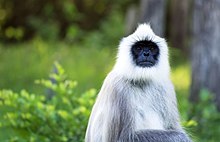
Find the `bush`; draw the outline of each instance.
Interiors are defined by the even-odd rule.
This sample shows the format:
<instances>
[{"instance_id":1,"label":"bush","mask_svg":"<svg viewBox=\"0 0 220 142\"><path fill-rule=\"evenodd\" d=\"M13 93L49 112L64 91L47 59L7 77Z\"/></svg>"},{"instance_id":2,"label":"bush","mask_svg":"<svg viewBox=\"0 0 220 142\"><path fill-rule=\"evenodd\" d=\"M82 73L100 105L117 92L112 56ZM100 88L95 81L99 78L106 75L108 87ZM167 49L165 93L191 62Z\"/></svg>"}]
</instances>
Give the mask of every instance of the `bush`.
<instances>
[{"instance_id":1,"label":"bush","mask_svg":"<svg viewBox=\"0 0 220 142\"><path fill-rule=\"evenodd\" d=\"M106 21L101 22L99 29L89 33L84 33L85 35L85 37L83 37L83 42L81 43L85 44L86 47L90 47L101 48L106 47L111 48L112 46L116 48L119 43L119 42L124 35L124 27L125 23L123 20L123 15L119 12L113 12L104 20Z\"/></svg>"},{"instance_id":2,"label":"bush","mask_svg":"<svg viewBox=\"0 0 220 142\"><path fill-rule=\"evenodd\" d=\"M213 95L208 91L204 89L205 90L201 90L200 97L198 103L191 105L191 111L189 115L190 119L194 120L197 122L197 126L194 129L195 139L198 139L199 142L216 142L220 140L220 117L220 113L218 112L216 107L214 103L213 102Z\"/></svg>"},{"instance_id":3,"label":"bush","mask_svg":"<svg viewBox=\"0 0 220 142\"><path fill-rule=\"evenodd\" d=\"M58 142L75 141L80 142L84 141L84 137L88 120L90 113L91 108L94 102L96 91L92 89L80 95L75 94L74 90L77 84L75 81L68 80L62 67L57 63L55 63L55 68L56 72L50 74L50 80L37 80L36 83L45 86L52 96L44 95L31 94L24 90L19 93L15 93L9 90L4 90L0 91L0 113L1 111L0 120L0 135L1 141L26 142L33 142L37 141L44 142Z\"/></svg>"}]
</instances>

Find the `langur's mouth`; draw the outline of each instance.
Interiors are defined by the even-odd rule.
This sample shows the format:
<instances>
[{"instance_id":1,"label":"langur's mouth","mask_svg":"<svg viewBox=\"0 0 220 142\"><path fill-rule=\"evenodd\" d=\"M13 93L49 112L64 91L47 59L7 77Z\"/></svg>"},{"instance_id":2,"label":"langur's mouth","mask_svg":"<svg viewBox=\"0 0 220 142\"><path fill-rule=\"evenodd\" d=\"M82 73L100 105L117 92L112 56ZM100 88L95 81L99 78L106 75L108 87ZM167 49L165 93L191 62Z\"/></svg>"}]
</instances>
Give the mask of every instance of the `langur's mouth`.
<instances>
[{"instance_id":1,"label":"langur's mouth","mask_svg":"<svg viewBox=\"0 0 220 142\"><path fill-rule=\"evenodd\" d=\"M142 62L138 62L138 65L142 67L150 67L154 65L154 63L149 61L140 61Z\"/></svg>"}]
</instances>

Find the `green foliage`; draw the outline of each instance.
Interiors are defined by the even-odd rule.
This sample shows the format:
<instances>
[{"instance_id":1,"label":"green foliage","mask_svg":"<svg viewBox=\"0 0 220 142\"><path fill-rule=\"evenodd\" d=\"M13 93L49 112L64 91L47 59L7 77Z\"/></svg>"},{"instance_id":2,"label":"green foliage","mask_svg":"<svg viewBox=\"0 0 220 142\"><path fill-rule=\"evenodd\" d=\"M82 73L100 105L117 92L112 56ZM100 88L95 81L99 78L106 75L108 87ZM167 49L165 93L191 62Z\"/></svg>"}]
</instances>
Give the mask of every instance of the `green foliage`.
<instances>
[{"instance_id":1,"label":"green foliage","mask_svg":"<svg viewBox=\"0 0 220 142\"><path fill-rule=\"evenodd\" d=\"M19 40L23 38L24 33L24 29L20 27L17 28L13 27L9 27L5 29L5 34L6 38L10 39L14 39L13 38L17 40Z\"/></svg>"},{"instance_id":2,"label":"green foliage","mask_svg":"<svg viewBox=\"0 0 220 142\"><path fill-rule=\"evenodd\" d=\"M179 109L181 113L181 117L184 123L188 123L188 112L185 110L189 110L189 102L187 98L188 98L191 78L190 73L190 67L188 62L181 56L182 54L179 50L171 48L170 58L171 68L172 66L171 73L171 77L173 84L174 82L175 89L177 96L178 101ZM187 125L186 127L188 127Z\"/></svg>"},{"instance_id":3,"label":"green foliage","mask_svg":"<svg viewBox=\"0 0 220 142\"><path fill-rule=\"evenodd\" d=\"M18 1L12 0L0 0L0 38L6 41L13 41L31 39L34 37L39 36L46 40L55 40L58 38L68 38L68 41L71 35L78 36L74 38L82 38L80 34L75 34L73 28L77 27L86 33L93 30L98 28L106 19L112 12L116 11L120 11L123 15L127 6L132 3L138 3L131 0L118 1L116 0L78 0L52 0L23 0L22 4Z\"/></svg>"},{"instance_id":4,"label":"green foliage","mask_svg":"<svg viewBox=\"0 0 220 142\"><path fill-rule=\"evenodd\" d=\"M202 90L201 93L200 98L196 104L191 104L188 99L188 95L190 91L189 89L190 87L190 69L191 71L188 61L187 63L184 57L180 58L182 54L179 50L173 49L171 51L171 56L170 60L172 68L172 73L171 77L173 82L174 83L177 95L179 108L181 114L182 122L183 125L189 134L193 139L194 141L203 142L215 142L219 141L220 125L220 114L216 109L215 105L213 104L212 97L213 95L206 91L207 90Z\"/></svg>"},{"instance_id":5,"label":"green foliage","mask_svg":"<svg viewBox=\"0 0 220 142\"><path fill-rule=\"evenodd\" d=\"M67 29L65 37L65 40L70 43L72 43L78 40L79 40L80 37L82 37L82 33L83 33L79 28L77 25L73 24L71 25L67 28Z\"/></svg>"},{"instance_id":6,"label":"green foliage","mask_svg":"<svg viewBox=\"0 0 220 142\"><path fill-rule=\"evenodd\" d=\"M188 61L187 63L184 57L180 58L181 57L181 53L179 50L173 49L171 51L171 59L172 72L171 77L175 87L178 100L179 109L181 114L182 122L183 125L186 129L190 136L191 135L194 140L194 141L203 142L215 142L219 141L220 137L219 138L220 128L220 114L217 110L213 102L213 95L209 92L206 90L202 90L200 94L200 97L197 103L193 104L190 103L188 99L190 84L190 69L191 71Z\"/></svg>"},{"instance_id":7,"label":"green foliage","mask_svg":"<svg viewBox=\"0 0 220 142\"><path fill-rule=\"evenodd\" d=\"M9 90L4 90L0 91L0 121L1 141L25 142L26 141L36 142L40 141L45 142L62 142L73 141L82 142L84 139L85 132L91 108L94 102L96 91L92 89L82 94L76 95L75 88L77 84L75 81L68 80L62 67L57 63L55 64L56 73L51 73L49 77L53 80L44 80L46 79L37 80L36 83L40 84L53 91L54 95L52 98L49 98L44 95L31 94L24 90L19 93L15 93ZM7 128L10 133L3 133Z\"/></svg>"},{"instance_id":8,"label":"green foliage","mask_svg":"<svg viewBox=\"0 0 220 142\"><path fill-rule=\"evenodd\" d=\"M192 105L191 106L191 113L189 116L193 117L191 119L195 120L196 121L198 125L195 128L195 137L200 142L216 142L220 140L220 117L220 112L218 112L216 107L213 102L213 95L207 90L203 89L202 91L201 89L200 97L197 103Z\"/></svg>"},{"instance_id":9,"label":"green foliage","mask_svg":"<svg viewBox=\"0 0 220 142\"><path fill-rule=\"evenodd\" d=\"M57 22L52 20L48 21L47 19L46 23L44 20L34 17L30 18L29 17L29 21L28 23L30 26L35 32L36 36L38 36L43 39L46 40L53 40L53 41L58 39L59 35L59 27Z\"/></svg>"},{"instance_id":10,"label":"green foliage","mask_svg":"<svg viewBox=\"0 0 220 142\"><path fill-rule=\"evenodd\" d=\"M122 14L117 12L113 12L105 21L101 23L100 29L90 33L89 36L86 36L83 41L84 45L88 47L93 47L97 48L110 47L112 46L117 47L117 44L118 46L120 40L123 36L124 32L124 23ZM97 42L94 42L95 41Z\"/></svg>"}]
</instances>

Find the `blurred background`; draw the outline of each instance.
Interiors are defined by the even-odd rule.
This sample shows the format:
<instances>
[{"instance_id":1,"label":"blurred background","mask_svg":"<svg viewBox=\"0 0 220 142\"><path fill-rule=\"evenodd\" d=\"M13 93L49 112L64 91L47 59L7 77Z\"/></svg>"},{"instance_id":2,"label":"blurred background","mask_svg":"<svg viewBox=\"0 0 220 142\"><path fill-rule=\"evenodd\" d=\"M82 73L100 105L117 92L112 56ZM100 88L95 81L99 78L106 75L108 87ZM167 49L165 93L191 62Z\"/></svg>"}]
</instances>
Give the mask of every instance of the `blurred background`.
<instances>
[{"instance_id":1,"label":"blurred background","mask_svg":"<svg viewBox=\"0 0 220 142\"><path fill-rule=\"evenodd\" d=\"M156 34L166 38L170 48L170 61L172 70L171 77L175 86L183 125L194 141L203 142L216 142L220 140L220 51L220 0L214 0L122 0L38 0L0 0L0 106L0 142L80 142L84 141L85 132L92 105L105 77L114 65L118 44L121 38L133 32L139 23L150 23Z\"/></svg>"}]
</instances>

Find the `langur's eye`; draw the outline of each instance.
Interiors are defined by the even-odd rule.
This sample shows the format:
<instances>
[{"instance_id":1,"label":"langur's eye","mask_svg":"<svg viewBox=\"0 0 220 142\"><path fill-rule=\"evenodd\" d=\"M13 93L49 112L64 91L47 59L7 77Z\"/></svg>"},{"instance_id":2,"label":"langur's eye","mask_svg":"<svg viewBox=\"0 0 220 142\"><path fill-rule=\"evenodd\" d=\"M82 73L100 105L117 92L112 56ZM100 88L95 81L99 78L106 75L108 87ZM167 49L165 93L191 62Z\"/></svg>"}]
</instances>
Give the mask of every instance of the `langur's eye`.
<instances>
[{"instance_id":1,"label":"langur's eye","mask_svg":"<svg viewBox=\"0 0 220 142\"><path fill-rule=\"evenodd\" d=\"M141 51L142 49L142 48L138 46L139 47L136 47L137 52L138 51Z\"/></svg>"},{"instance_id":2,"label":"langur's eye","mask_svg":"<svg viewBox=\"0 0 220 142\"><path fill-rule=\"evenodd\" d=\"M149 49L152 51L155 49L152 47Z\"/></svg>"}]
</instances>

